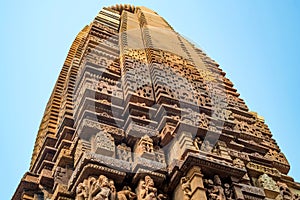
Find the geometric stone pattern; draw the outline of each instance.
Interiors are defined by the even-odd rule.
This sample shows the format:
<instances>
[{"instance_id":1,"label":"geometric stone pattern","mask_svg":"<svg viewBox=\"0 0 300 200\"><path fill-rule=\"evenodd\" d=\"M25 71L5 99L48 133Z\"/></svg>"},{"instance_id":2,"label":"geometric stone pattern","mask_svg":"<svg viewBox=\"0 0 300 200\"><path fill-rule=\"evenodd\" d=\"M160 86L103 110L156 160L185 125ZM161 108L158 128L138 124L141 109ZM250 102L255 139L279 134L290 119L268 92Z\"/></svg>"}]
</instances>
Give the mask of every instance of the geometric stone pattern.
<instances>
[{"instance_id":1,"label":"geometric stone pattern","mask_svg":"<svg viewBox=\"0 0 300 200\"><path fill-rule=\"evenodd\" d=\"M85 27L77 36L71 47L48 103L37 135L29 171L25 173L12 199L54 199L98 200L135 199L139 200L164 199L206 199L210 200L253 199L300 199L300 185L287 175L290 168L289 163L279 148L263 118L256 113L250 111L218 64L198 48L178 34L164 19L155 12L143 6L117 5L102 9L91 24Z\"/></svg>"}]
</instances>

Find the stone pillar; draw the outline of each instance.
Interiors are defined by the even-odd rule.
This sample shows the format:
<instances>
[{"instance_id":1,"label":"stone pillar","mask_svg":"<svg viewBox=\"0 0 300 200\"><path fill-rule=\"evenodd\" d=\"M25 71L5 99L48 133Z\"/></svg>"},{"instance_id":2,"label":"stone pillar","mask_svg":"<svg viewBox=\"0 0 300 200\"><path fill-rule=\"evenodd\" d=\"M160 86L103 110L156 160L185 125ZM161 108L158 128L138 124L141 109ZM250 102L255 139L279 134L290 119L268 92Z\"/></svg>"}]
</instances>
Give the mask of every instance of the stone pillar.
<instances>
[{"instance_id":1,"label":"stone pillar","mask_svg":"<svg viewBox=\"0 0 300 200\"><path fill-rule=\"evenodd\" d=\"M203 183L203 175L201 172L201 168L198 166L194 166L188 171L187 176L190 180L191 192L191 200L207 200L206 194Z\"/></svg>"}]
</instances>

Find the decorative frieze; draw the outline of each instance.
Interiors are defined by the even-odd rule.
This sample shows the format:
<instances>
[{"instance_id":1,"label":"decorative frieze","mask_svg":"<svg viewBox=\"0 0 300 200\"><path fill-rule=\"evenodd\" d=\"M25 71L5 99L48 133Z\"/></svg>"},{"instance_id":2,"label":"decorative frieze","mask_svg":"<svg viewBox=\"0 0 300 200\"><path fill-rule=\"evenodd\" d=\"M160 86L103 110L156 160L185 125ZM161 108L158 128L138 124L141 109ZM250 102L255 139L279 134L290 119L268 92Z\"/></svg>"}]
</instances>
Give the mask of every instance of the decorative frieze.
<instances>
[{"instance_id":1,"label":"decorative frieze","mask_svg":"<svg viewBox=\"0 0 300 200\"><path fill-rule=\"evenodd\" d=\"M280 177L281 176L279 171L277 169L268 167L261 165L251 162L249 162L246 166L249 170L253 170L259 172L263 174L268 174L272 176Z\"/></svg>"},{"instance_id":2,"label":"decorative frieze","mask_svg":"<svg viewBox=\"0 0 300 200\"><path fill-rule=\"evenodd\" d=\"M242 187L242 191L245 192L250 193L254 195L258 195L263 196L265 195L263 189L258 187L253 186L244 184L240 184Z\"/></svg>"},{"instance_id":3,"label":"decorative frieze","mask_svg":"<svg viewBox=\"0 0 300 200\"><path fill-rule=\"evenodd\" d=\"M244 152L238 151L232 149L228 149L228 152L231 157L236 158L240 158L238 159L243 160L249 162L250 160L248 154Z\"/></svg>"}]
</instances>

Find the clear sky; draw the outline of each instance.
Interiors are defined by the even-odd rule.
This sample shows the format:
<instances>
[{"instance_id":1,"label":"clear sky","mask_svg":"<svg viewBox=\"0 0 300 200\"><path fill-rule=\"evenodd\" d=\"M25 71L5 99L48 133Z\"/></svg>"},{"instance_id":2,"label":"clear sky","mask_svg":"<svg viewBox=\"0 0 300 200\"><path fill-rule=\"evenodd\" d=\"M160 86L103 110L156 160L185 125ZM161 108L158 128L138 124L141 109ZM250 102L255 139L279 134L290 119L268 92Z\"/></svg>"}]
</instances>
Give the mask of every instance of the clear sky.
<instances>
[{"instance_id":1,"label":"clear sky","mask_svg":"<svg viewBox=\"0 0 300 200\"><path fill-rule=\"evenodd\" d=\"M299 68L300 54L300 1L296 0L212 0L208 1L196 0L177 1L173 0L115 1L110 0L100 1L92 0L86 1L72 0L30 1L2 0L0 4L1 46L0 50L1 62L1 103L1 124L2 136L0 148L1 161L0 170L0 199L10 199L22 176L28 169L35 139L45 106L71 44L77 34L85 25L90 23L100 9L105 5L113 5L117 3L127 3L146 6L156 11L170 23L176 31L195 42L211 57L217 61L238 90L250 109L257 112L264 117L281 149L285 154L291 165L290 175L300 182L300 162L299 149L300 129L299 106L300 90Z\"/></svg>"}]
</instances>

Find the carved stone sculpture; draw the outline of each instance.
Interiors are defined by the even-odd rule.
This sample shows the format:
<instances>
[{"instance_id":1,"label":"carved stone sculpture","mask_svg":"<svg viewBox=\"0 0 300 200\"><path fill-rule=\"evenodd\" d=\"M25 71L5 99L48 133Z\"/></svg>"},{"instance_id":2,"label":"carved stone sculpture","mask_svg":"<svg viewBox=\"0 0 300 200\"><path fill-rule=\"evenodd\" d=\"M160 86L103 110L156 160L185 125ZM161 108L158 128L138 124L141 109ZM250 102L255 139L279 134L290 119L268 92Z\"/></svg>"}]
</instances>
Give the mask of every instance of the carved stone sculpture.
<instances>
[{"instance_id":1,"label":"carved stone sculpture","mask_svg":"<svg viewBox=\"0 0 300 200\"><path fill-rule=\"evenodd\" d=\"M293 194L286 184L281 182L277 182L278 187L279 187L281 199L284 200L293 200L294 198L293 199Z\"/></svg>"},{"instance_id":2,"label":"carved stone sculpture","mask_svg":"<svg viewBox=\"0 0 300 200\"><path fill-rule=\"evenodd\" d=\"M135 154L140 156L143 157L154 160L155 158L153 143L153 141L148 135L144 135L137 143L135 149Z\"/></svg>"},{"instance_id":3,"label":"carved stone sculpture","mask_svg":"<svg viewBox=\"0 0 300 200\"><path fill-rule=\"evenodd\" d=\"M145 176L145 178L140 180L140 181L136 190L137 195L137 199L140 200L161 200L166 199L166 196L163 194L158 194L157 188L155 187L153 179L149 176Z\"/></svg>"},{"instance_id":4,"label":"carved stone sculpture","mask_svg":"<svg viewBox=\"0 0 300 200\"><path fill-rule=\"evenodd\" d=\"M184 200L190 200L192 191L191 190L191 186L190 181L188 177L185 177L181 178L181 185L183 192L184 196Z\"/></svg>"},{"instance_id":5,"label":"carved stone sculpture","mask_svg":"<svg viewBox=\"0 0 300 200\"><path fill-rule=\"evenodd\" d=\"M117 193L118 200L132 200L136 198L136 194L133 192L132 191L130 187L128 186L124 186L122 190Z\"/></svg>"},{"instance_id":6,"label":"carved stone sculpture","mask_svg":"<svg viewBox=\"0 0 300 200\"><path fill-rule=\"evenodd\" d=\"M194 141L193 142L194 145L197 150L200 150L202 145L202 141L200 137L195 137Z\"/></svg>"},{"instance_id":7,"label":"carved stone sculpture","mask_svg":"<svg viewBox=\"0 0 300 200\"><path fill-rule=\"evenodd\" d=\"M88 179L86 179L81 183L77 186L76 193L76 200L116 200L116 188L115 188L113 180L109 180L106 176L100 175L98 179L95 178L90 176Z\"/></svg>"},{"instance_id":8,"label":"carved stone sculpture","mask_svg":"<svg viewBox=\"0 0 300 200\"><path fill-rule=\"evenodd\" d=\"M127 146L125 146L127 145L123 143L117 146L117 152L118 158L125 161L130 162L132 161L132 155L131 148Z\"/></svg>"},{"instance_id":9,"label":"carved stone sculpture","mask_svg":"<svg viewBox=\"0 0 300 200\"><path fill-rule=\"evenodd\" d=\"M234 198L233 197L233 193L232 189L228 183L225 183L224 186L224 192L227 200L233 200Z\"/></svg>"},{"instance_id":10,"label":"carved stone sculpture","mask_svg":"<svg viewBox=\"0 0 300 200\"><path fill-rule=\"evenodd\" d=\"M211 200L226 200L225 194L224 192L224 188L222 187L222 183L220 177L217 175L214 176L214 181L210 180L212 179L207 179L205 180L207 192L208 199Z\"/></svg>"},{"instance_id":11,"label":"carved stone sculpture","mask_svg":"<svg viewBox=\"0 0 300 200\"><path fill-rule=\"evenodd\" d=\"M205 152L210 153L212 152L213 148L212 144L207 140L204 140L204 141L201 147L201 150Z\"/></svg>"},{"instance_id":12,"label":"carved stone sculpture","mask_svg":"<svg viewBox=\"0 0 300 200\"><path fill-rule=\"evenodd\" d=\"M294 200L300 200L300 194L295 194L294 196Z\"/></svg>"},{"instance_id":13,"label":"carved stone sculpture","mask_svg":"<svg viewBox=\"0 0 300 200\"><path fill-rule=\"evenodd\" d=\"M214 188L215 190L214 191L217 195L218 193L218 200L225 200L226 198L225 199L224 189L223 189L221 180L219 176L217 175L215 175L214 178L214 182L215 188Z\"/></svg>"},{"instance_id":14,"label":"carved stone sculpture","mask_svg":"<svg viewBox=\"0 0 300 200\"><path fill-rule=\"evenodd\" d=\"M235 158L233 161L233 165L239 168L244 168L245 166L244 162L238 158Z\"/></svg>"}]
</instances>

